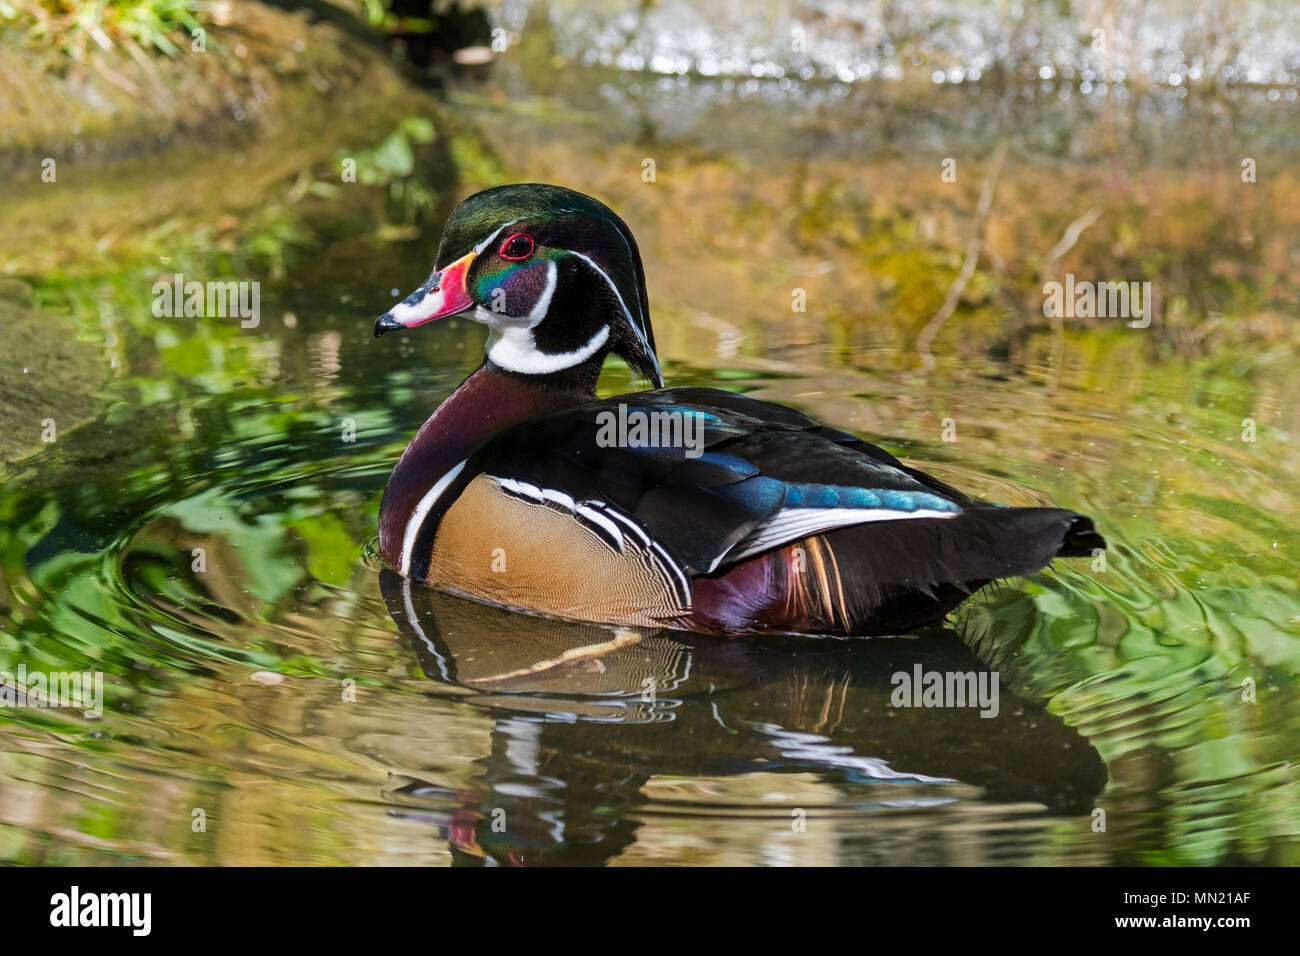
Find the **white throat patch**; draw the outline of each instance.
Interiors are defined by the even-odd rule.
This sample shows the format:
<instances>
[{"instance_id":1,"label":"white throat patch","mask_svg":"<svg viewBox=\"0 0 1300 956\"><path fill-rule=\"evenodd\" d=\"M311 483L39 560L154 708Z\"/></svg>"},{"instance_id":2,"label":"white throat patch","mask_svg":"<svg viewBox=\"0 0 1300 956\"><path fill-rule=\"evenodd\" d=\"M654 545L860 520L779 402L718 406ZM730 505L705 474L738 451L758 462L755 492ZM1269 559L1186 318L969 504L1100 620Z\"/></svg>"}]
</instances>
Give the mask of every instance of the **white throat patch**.
<instances>
[{"instance_id":1,"label":"white throat patch","mask_svg":"<svg viewBox=\"0 0 1300 956\"><path fill-rule=\"evenodd\" d=\"M487 356L497 367L523 374L549 374L579 365L594 356L606 343L611 333L608 324L598 329L586 343L574 350L563 353L546 353L538 347L533 331L546 317L558 282L558 268L555 262L548 262L546 283L533 308L527 316L514 316L495 312L479 304L471 315L474 320L490 327L486 347Z\"/></svg>"},{"instance_id":2,"label":"white throat patch","mask_svg":"<svg viewBox=\"0 0 1300 956\"><path fill-rule=\"evenodd\" d=\"M489 360L499 367L511 371L524 374L549 374L579 365L594 356L607 342L610 332L609 326L605 324L585 344L574 350L563 353L547 353L539 350L531 328L509 327L505 328L491 327L486 349Z\"/></svg>"}]
</instances>

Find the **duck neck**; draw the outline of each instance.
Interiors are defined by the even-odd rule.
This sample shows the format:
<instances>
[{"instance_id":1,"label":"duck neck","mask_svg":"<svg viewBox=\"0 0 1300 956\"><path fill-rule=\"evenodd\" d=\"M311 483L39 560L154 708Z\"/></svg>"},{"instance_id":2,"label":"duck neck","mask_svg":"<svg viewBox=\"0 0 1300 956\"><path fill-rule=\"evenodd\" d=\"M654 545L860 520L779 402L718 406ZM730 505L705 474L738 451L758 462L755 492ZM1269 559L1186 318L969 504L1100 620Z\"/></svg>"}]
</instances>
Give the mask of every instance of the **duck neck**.
<instances>
[{"instance_id":1,"label":"duck neck","mask_svg":"<svg viewBox=\"0 0 1300 956\"><path fill-rule=\"evenodd\" d=\"M530 376L508 372L486 362L470 376L430 415L406 448L389 479L381 503L379 523L379 550L384 560L393 565L397 564L407 523L420 500L443 475L497 432L530 418L569 408L593 399L595 379L589 376Z\"/></svg>"}]
</instances>

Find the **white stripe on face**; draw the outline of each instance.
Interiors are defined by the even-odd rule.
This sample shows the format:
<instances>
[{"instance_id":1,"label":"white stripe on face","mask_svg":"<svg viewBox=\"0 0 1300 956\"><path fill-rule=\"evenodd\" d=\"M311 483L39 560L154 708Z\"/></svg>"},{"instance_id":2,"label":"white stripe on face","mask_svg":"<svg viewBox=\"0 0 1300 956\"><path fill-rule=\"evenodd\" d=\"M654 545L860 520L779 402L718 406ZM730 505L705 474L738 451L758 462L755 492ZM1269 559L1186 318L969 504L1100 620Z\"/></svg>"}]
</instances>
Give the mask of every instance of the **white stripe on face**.
<instances>
[{"instance_id":1,"label":"white stripe on face","mask_svg":"<svg viewBox=\"0 0 1300 956\"><path fill-rule=\"evenodd\" d=\"M555 262L549 261L543 264L547 271L545 284L533 307L526 316L517 316L502 312L498 312L480 305L468 316L475 321L495 329L504 330L510 328L535 328L546 316L558 283L558 268ZM529 268L539 267L535 265Z\"/></svg>"},{"instance_id":2,"label":"white stripe on face","mask_svg":"<svg viewBox=\"0 0 1300 956\"><path fill-rule=\"evenodd\" d=\"M545 285L528 317L530 328L537 326L546 316L558 282L558 265L552 261L547 263L547 276Z\"/></svg>"},{"instance_id":3,"label":"white stripe on face","mask_svg":"<svg viewBox=\"0 0 1300 956\"><path fill-rule=\"evenodd\" d=\"M501 226L476 246L473 248L476 255L482 254L485 249L494 242L495 239L500 235L502 231L520 221L520 219L515 219L506 223Z\"/></svg>"},{"instance_id":4,"label":"white stripe on face","mask_svg":"<svg viewBox=\"0 0 1300 956\"><path fill-rule=\"evenodd\" d=\"M640 325L633 317L616 285L607 273L591 258L581 253L573 252L571 254L584 261L602 277L614 293L631 327L641 342L644 349L654 362L656 370L662 376L657 356L650 344Z\"/></svg>"}]
</instances>

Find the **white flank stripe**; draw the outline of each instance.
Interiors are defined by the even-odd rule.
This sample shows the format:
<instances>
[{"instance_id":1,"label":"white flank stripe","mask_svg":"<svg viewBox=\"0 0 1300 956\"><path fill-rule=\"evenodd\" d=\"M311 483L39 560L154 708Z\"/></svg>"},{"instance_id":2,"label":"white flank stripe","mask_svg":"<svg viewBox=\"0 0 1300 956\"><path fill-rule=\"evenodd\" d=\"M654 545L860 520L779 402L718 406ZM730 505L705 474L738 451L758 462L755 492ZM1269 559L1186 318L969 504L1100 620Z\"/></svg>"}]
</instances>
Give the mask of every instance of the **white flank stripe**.
<instances>
[{"instance_id":1,"label":"white flank stripe","mask_svg":"<svg viewBox=\"0 0 1300 956\"><path fill-rule=\"evenodd\" d=\"M645 531L637 523L616 510L611 508L606 512L611 518L615 519L630 529L633 533L644 545L649 546L651 542L649 537Z\"/></svg>"},{"instance_id":2,"label":"white flank stripe","mask_svg":"<svg viewBox=\"0 0 1300 956\"><path fill-rule=\"evenodd\" d=\"M621 554L624 550L624 536L615 523L595 508L583 503L576 508L576 512L588 520L604 528L617 543Z\"/></svg>"},{"instance_id":3,"label":"white flank stripe","mask_svg":"<svg viewBox=\"0 0 1300 956\"><path fill-rule=\"evenodd\" d=\"M548 501L558 504L562 507L571 512L575 511L577 506L573 498L565 493L550 489L542 489L541 492L543 498Z\"/></svg>"},{"instance_id":4,"label":"white flank stripe","mask_svg":"<svg viewBox=\"0 0 1300 956\"><path fill-rule=\"evenodd\" d=\"M689 606L692 592L690 579L684 570L658 542L650 537L636 522L602 502L590 499L579 502L566 493L551 489L546 489L522 480L489 475L504 490L540 503L557 505L575 516L579 515L605 529L618 543L620 553L624 553L627 534L619 529L620 524L634 534L649 557L677 579L679 596L684 606ZM405 554L413 540L408 526L408 543L404 550L404 562L410 563Z\"/></svg>"},{"instance_id":5,"label":"white flank stripe","mask_svg":"<svg viewBox=\"0 0 1300 956\"><path fill-rule=\"evenodd\" d=\"M683 570L657 541L651 541L651 549L661 557L662 563L676 575L681 587L679 594L684 607L690 607L692 590L689 579Z\"/></svg>"},{"instance_id":6,"label":"white flank stripe","mask_svg":"<svg viewBox=\"0 0 1300 956\"><path fill-rule=\"evenodd\" d=\"M544 500L541 489L537 486L520 480L494 476L490 476L500 485L507 490L517 495L521 495L540 502Z\"/></svg>"},{"instance_id":7,"label":"white flank stripe","mask_svg":"<svg viewBox=\"0 0 1300 956\"><path fill-rule=\"evenodd\" d=\"M405 529L403 544L400 557L400 572L404 578L409 576L412 550L421 526L433 505L444 491L459 474L466 464L466 460L462 460L439 479L423 497L412 514Z\"/></svg>"},{"instance_id":8,"label":"white flank stripe","mask_svg":"<svg viewBox=\"0 0 1300 956\"><path fill-rule=\"evenodd\" d=\"M537 502L555 504L572 514L579 515L604 529L618 543L619 551L623 552L625 536L603 510L600 502L592 501L576 502L572 496L558 490L541 488L531 483L516 479L494 476L490 476L500 487L509 492L526 497Z\"/></svg>"},{"instance_id":9,"label":"white flank stripe","mask_svg":"<svg viewBox=\"0 0 1300 956\"><path fill-rule=\"evenodd\" d=\"M890 509L843 509L791 508L781 510L766 524L757 528L735 545L725 557L731 561L737 561L774 547L834 528L886 521L926 518L953 518L958 513L922 509L912 512L902 512Z\"/></svg>"}]
</instances>

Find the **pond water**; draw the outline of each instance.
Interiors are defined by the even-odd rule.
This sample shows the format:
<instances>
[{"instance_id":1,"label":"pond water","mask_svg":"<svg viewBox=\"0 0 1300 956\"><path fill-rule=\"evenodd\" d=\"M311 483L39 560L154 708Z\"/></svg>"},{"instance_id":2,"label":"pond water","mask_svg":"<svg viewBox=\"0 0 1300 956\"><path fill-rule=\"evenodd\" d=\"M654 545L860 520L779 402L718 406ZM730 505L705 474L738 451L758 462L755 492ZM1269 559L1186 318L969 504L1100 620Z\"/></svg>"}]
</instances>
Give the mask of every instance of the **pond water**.
<instances>
[{"instance_id":1,"label":"pond water","mask_svg":"<svg viewBox=\"0 0 1300 956\"><path fill-rule=\"evenodd\" d=\"M0 501L0 671L102 671L103 716L26 707L0 711L0 859L25 863L385 864L389 863L1142 864L1296 863L1300 858L1300 592L1296 577L1300 384L1294 340L1265 334L1295 286L1248 292L1294 267L1296 213L1260 187L1258 199L1204 199L1208 183L1236 181L1241 129L1275 159L1295 142L1295 112L1285 104L1073 103L1034 89L994 103L956 91L906 117L871 93L715 85L588 73L548 79L521 57L496 66L501 97L473 78L449 90L445 109L482 131L478 147L454 141L460 184L427 174L438 199L417 217L418 179L388 182L383 226L366 232L326 185L305 189L309 242L287 214L259 227L278 267L262 273L262 323L149 317L155 275L249 278L218 238L144 262L23 269L41 307L74 317L113 363L104 412L7 469ZM900 638L727 640L680 633L617 631L520 616L405 585L371 556L380 495L388 472L415 428L481 359L482 330L457 320L373 341L372 319L427 275L440 217L476 176L557 181L596 193L625 215L642 241L668 381L744 390L865 435L973 493L1010 504L1054 503L1093 515L1111 550L985 591L940 627ZM1091 204L1103 209L1085 254L1140 270L1157 257L1168 319L1147 330L1098 322L1045 327L1032 295L1043 254ZM973 208L1001 142L1006 169L986 232L991 251L925 361L915 343L959 268ZM894 674L919 669L998 677L998 709L894 707ZM146 161L136 171L180 193L197 173ZM79 194L88 205L121 203L122 183L103 176ZM1135 155L1098 164L1094 151L1130 132ZM1214 238L1232 216L1253 222L1250 243ZM943 194L939 161L957 154L959 192ZM1219 311L1204 323L1183 322L1208 297ZM627 370L609 370L603 392L625 390ZM791 288L807 290L808 312L791 312ZM238 203L211 190L208 210ZM1038 259L1015 258L1037 236Z\"/></svg>"}]
</instances>

